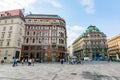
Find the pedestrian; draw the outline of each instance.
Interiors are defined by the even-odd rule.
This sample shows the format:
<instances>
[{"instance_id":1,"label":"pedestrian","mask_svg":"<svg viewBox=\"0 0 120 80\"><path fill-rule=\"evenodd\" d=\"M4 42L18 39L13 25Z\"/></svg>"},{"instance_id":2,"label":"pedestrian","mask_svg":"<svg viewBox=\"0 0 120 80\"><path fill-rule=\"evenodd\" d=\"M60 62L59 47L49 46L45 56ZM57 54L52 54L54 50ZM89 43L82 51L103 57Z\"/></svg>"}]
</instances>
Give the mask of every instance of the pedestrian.
<instances>
[{"instance_id":1,"label":"pedestrian","mask_svg":"<svg viewBox=\"0 0 120 80\"><path fill-rule=\"evenodd\" d=\"M28 66L30 66L32 61L30 58L28 61Z\"/></svg>"},{"instance_id":2,"label":"pedestrian","mask_svg":"<svg viewBox=\"0 0 120 80\"><path fill-rule=\"evenodd\" d=\"M25 60L25 65L27 65L28 64L28 60L26 58Z\"/></svg>"},{"instance_id":3,"label":"pedestrian","mask_svg":"<svg viewBox=\"0 0 120 80\"><path fill-rule=\"evenodd\" d=\"M13 63L13 65L11 66L15 67L16 65L16 58L14 56L13 60L14 58Z\"/></svg>"},{"instance_id":4,"label":"pedestrian","mask_svg":"<svg viewBox=\"0 0 120 80\"><path fill-rule=\"evenodd\" d=\"M21 63L22 61L22 65L24 65L24 59L22 59Z\"/></svg>"},{"instance_id":5,"label":"pedestrian","mask_svg":"<svg viewBox=\"0 0 120 80\"><path fill-rule=\"evenodd\" d=\"M78 57L77 61L77 65L79 62L81 65L81 61Z\"/></svg>"},{"instance_id":6,"label":"pedestrian","mask_svg":"<svg viewBox=\"0 0 120 80\"><path fill-rule=\"evenodd\" d=\"M4 60L1 60L1 64L5 63L4 62Z\"/></svg>"},{"instance_id":7,"label":"pedestrian","mask_svg":"<svg viewBox=\"0 0 120 80\"><path fill-rule=\"evenodd\" d=\"M61 64L63 64L64 60L65 59L60 59Z\"/></svg>"},{"instance_id":8,"label":"pedestrian","mask_svg":"<svg viewBox=\"0 0 120 80\"><path fill-rule=\"evenodd\" d=\"M32 60L32 64L34 67L34 57Z\"/></svg>"}]
</instances>

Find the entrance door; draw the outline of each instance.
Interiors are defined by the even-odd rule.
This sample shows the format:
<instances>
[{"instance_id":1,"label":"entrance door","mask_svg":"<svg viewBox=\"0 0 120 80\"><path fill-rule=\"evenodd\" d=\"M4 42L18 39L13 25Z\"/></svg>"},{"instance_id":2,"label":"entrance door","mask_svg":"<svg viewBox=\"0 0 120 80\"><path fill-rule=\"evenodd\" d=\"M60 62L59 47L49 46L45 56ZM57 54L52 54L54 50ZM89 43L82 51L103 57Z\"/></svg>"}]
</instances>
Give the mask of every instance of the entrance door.
<instances>
[{"instance_id":1,"label":"entrance door","mask_svg":"<svg viewBox=\"0 0 120 80\"><path fill-rule=\"evenodd\" d=\"M16 57L18 60L20 52L21 51L16 51L15 55L15 59Z\"/></svg>"}]
</instances>

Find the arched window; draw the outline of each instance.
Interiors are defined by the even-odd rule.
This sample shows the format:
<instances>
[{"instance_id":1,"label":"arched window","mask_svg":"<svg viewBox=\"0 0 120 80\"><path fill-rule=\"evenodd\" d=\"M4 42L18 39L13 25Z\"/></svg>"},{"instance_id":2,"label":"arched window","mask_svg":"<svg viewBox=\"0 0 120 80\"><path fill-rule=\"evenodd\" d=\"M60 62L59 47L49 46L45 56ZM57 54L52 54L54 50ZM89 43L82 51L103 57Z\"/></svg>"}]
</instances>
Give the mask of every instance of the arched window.
<instances>
[{"instance_id":1,"label":"arched window","mask_svg":"<svg viewBox=\"0 0 120 80\"><path fill-rule=\"evenodd\" d=\"M42 32L40 30L39 35L42 36Z\"/></svg>"},{"instance_id":2,"label":"arched window","mask_svg":"<svg viewBox=\"0 0 120 80\"><path fill-rule=\"evenodd\" d=\"M41 43L42 43L42 38L39 38L38 42Z\"/></svg>"},{"instance_id":3,"label":"arched window","mask_svg":"<svg viewBox=\"0 0 120 80\"><path fill-rule=\"evenodd\" d=\"M29 35L29 31L25 34Z\"/></svg>"},{"instance_id":4,"label":"arched window","mask_svg":"<svg viewBox=\"0 0 120 80\"><path fill-rule=\"evenodd\" d=\"M26 41L27 44L29 42L29 38L27 38Z\"/></svg>"},{"instance_id":5,"label":"arched window","mask_svg":"<svg viewBox=\"0 0 120 80\"><path fill-rule=\"evenodd\" d=\"M34 30L33 35L35 35L35 31Z\"/></svg>"},{"instance_id":6,"label":"arched window","mask_svg":"<svg viewBox=\"0 0 120 80\"><path fill-rule=\"evenodd\" d=\"M35 38L33 38L32 43L35 43Z\"/></svg>"}]
</instances>

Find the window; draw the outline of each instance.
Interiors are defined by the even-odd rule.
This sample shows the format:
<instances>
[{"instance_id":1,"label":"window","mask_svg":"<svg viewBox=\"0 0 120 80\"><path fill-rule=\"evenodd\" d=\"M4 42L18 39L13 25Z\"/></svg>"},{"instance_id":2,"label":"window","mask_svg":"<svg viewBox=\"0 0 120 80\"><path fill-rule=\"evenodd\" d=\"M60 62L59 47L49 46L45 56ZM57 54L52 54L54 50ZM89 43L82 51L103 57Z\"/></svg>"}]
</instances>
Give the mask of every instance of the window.
<instances>
[{"instance_id":1,"label":"window","mask_svg":"<svg viewBox=\"0 0 120 80\"><path fill-rule=\"evenodd\" d=\"M40 28L43 29L43 27Z\"/></svg>"},{"instance_id":2,"label":"window","mask_svg":"<svg viewBox=\"0 0 120 80\"><path fill-rule=\"evenodd\" d=\"M34 30L33 35L35 35L35 31Z\"/></svg>"},{"instance_id":3,"label":"window","mask_svg":"<svg viewBox=\"0 0 120 80\"><path fill-rule=\"evenodd\" d=\"M40 20L40 24L44 23L42 22L44 21Z\"/></svg>"},{"instance_id":4,"label":"window","mask_svg":"<svg viewBox=\"0 0 120 80\"><path fill-rule=\"evenodd\" d=\"M3 41L1 41L0 44L1 47L3 45Z\"/></svg>"},{"instance_id":5,"label":"window","mask_svg":"<svg viewBox=\"0 0 120 80\"><path fill-rule=\"evenodd\" d=\"M11 23L13 23L13 20L11 20Z\"/></svg>"},{"instance_id":6,"label":"window","mask_svg":"<svg viewBox=\"0 0 120 80\"><path fill-rule=\"evenodd\" d=\"M3 27L3 31L7 30L6 29L6 27Z\"/></svg>"},{"instance_id":7,"label":"window","mask_svg":"<svg viewBox=\"0 0 120 80\"><path fill-rule=\"evenodd\" d=\"M52 26L52 29L56 29L56 26Z\"/></svg>"},{"instance_id":8,"label":"window","mask_svg":"<svg viewBox=\"0 0 120 80\"><path fill-rule=\"evenodd\" d=\"M34 20L34 24L37 24L37 20Z\"/></svg>"},{"instance_id":9,"label":"window","mask_svg":"<svg viewBox=\"0 0 120 80\"><path fill-rule=\"evenodd\" d=\"M35 43L35 38L33 38L32 41L32 43Z\"/></svg>"},{"instance_id":10,"label":"window","mask_svg":"<svg viewBox=\"0 0 120 80\"><path fill-rule=\"evenodd\" d=\"M29 35L29 31L28 30L26 34Z\"/></svg>"},{"instance_id":11,"label":"window","mask_svg":"<svg viewBox=\"0 0 120 80\"><path fill-rule=\"evenodd\" d=\"M52 42L53 44L56 43L56 38L52 38Z\"/></svg>"},{"instance_id":12,"label":"window","mask_svg":"<svg viewBox=\"0 0 120 80\"><path fill-rule=\"evenodd\" d=\"M9 40L8 42L7 40L7 46L11 45L10 44Z\"/></svg>"},{"instance_id":13,"label":"window","mask_svg":"<svg viewBox=\"0 0 120 80\"><path fill-rule=\"evenodd\" d=\"M42 32L40 30L39 35L42 36Z\"/></svg>"},{"instance_id":14,"label":"window","mask_svg":"<svg viewBox=\"0 0 120 80\"><path fill-rule=\"evenodd\" d=\"M4 38L4 34L3 32L1 38Z\"/></svg>"},{"instance_id":15,"label":"window","mask_svg":"<svg viewBox=\"0 0 120 80\"><path fill-rule=\"evenodd\" d=\"M49 28L50 27L46 26L45 29L48 30Z\"/></svg>"},{"instance_id":16,"label":"window","mask_svg":"<svg viewBox=\"0 0 120 80\"><path fill-rule=\"evenodd\" d=\"M52 36L56 36L56 32L52 32Z\"/></svg>"},{"instance_id":17,"label":"window","mask_svg":"<svg viewBox=\"0 0 120 80\"><path fill-rule=\"evenodd\" d=\"M11 25L9 30L12 30L12 26Z\"/></svg>"},{"instance_id":18,"label":"window","mask_svg":"<svg viewBox=\"0 0 120 80\"><path fill-rule=\"evenodd\" d=\"M59 32L59 36L62 37L64 37L64 34L61 32Z\"/></svg>"},{"instance_id":19,"label":"window","mask_svg":"<svg viewBox=\"0 0 120 80\"><path fill-rule=\"evenodd\" d=\"M18 46L20 46L20 42L18 42Z\"/></svg>"},{"instance_id":20,"label":"window","mask_svg":"<svg viewBox=\"0 0 120 80\"><path fill-rule=\"evenodd\" d=\"M46 24L49 24L49 22L50 21L46 20Z\"/></svg>"},{"instance_id":21,"label":"window","mask_svg":"<svg viewBox=\"0 0 120 80\"><path fill-rule=\"evenodd\" d=\"M27 38L26 41L27 44L29 42L29 38Z\"/></svg>"},{"instance_id":22,"label":"window","mask_svg":"<svg viewBox=\"0 0 120 80\"><path fill-rule=\"evenodd\" d=\"M28 26L27 29L30 29L30 26Z\"/></svg>"},{"instance_id":23,"label":"window","mask_svg":"<svg viewBox=\"0 0 120 80\"><path fill-rule=\"evenodd\" d=\"M59 44L64 44L64 40L63 39L59 39Z\"/></svg>"},{"instance_id":24,"label":"window","mask_svg":"<svg viewBox=\"0 0 120 80\"><path fill-rule=\"evenodd\" d=\"M39 43L42 43L42 38L39 38Z\"/></svg>"},{"instance_id":25,"label":"window","mask_svg":"<svg viewBox=\"0 0 120 80\"><path fill-rule=\"evenodd\" d=\"M5 20L5 23L7 23L7 20Z\"/></svg>"},{"instance_id":26,"label":"window","mask_svg":"<svg viewBox=\"0 0 120 80\"><path fill-rule=\"evenodd\" d=\"M11 37L11 33L9 33L8 36L9 39Z\"/></svg>"},{"instance_id":27,"label":"window","mask_svg":"<svg viewBox=\"0 0 120 80\"><path fill-rule=\"evenodd\" d=\"M32 21L30 20L28 20L28 23L32 23Z\"/></svg>"},{"instance_id":28,"label":"window","mask_svg":"<svg viewBox=\"0 0 120 80\"><path fill-rule=\"evenodd\" d=\"M46 30L45 35L46 36L48 36L48 32Z\"/></svg>"},{"instance_id":29,"label":"window","mask_svg":"<svg viewBox=\"0 0 120 80\"><path fill-rule=\"evenodd\" d=\"M48 38L45 38L45 44L48 44Z\"/></svg>"}]
</instances>

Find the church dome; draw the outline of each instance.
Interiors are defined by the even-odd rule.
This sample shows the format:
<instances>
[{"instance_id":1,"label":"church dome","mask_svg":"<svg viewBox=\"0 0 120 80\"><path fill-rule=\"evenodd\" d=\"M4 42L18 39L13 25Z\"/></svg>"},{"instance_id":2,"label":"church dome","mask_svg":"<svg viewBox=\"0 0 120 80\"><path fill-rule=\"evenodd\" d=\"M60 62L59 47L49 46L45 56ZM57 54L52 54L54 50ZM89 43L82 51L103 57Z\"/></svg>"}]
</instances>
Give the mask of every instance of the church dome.
<instances>
[{"instance_id":1,"label":"church dome","mask_svg":"<svg viewBox=\"0 0 120 80\"><path fill-rule=\"evenodd\" d=\"M100 32L100 30L95 26L90 25L87 29L86 32L86 33L95 32Z\"/></svg>"}]
</instances>

